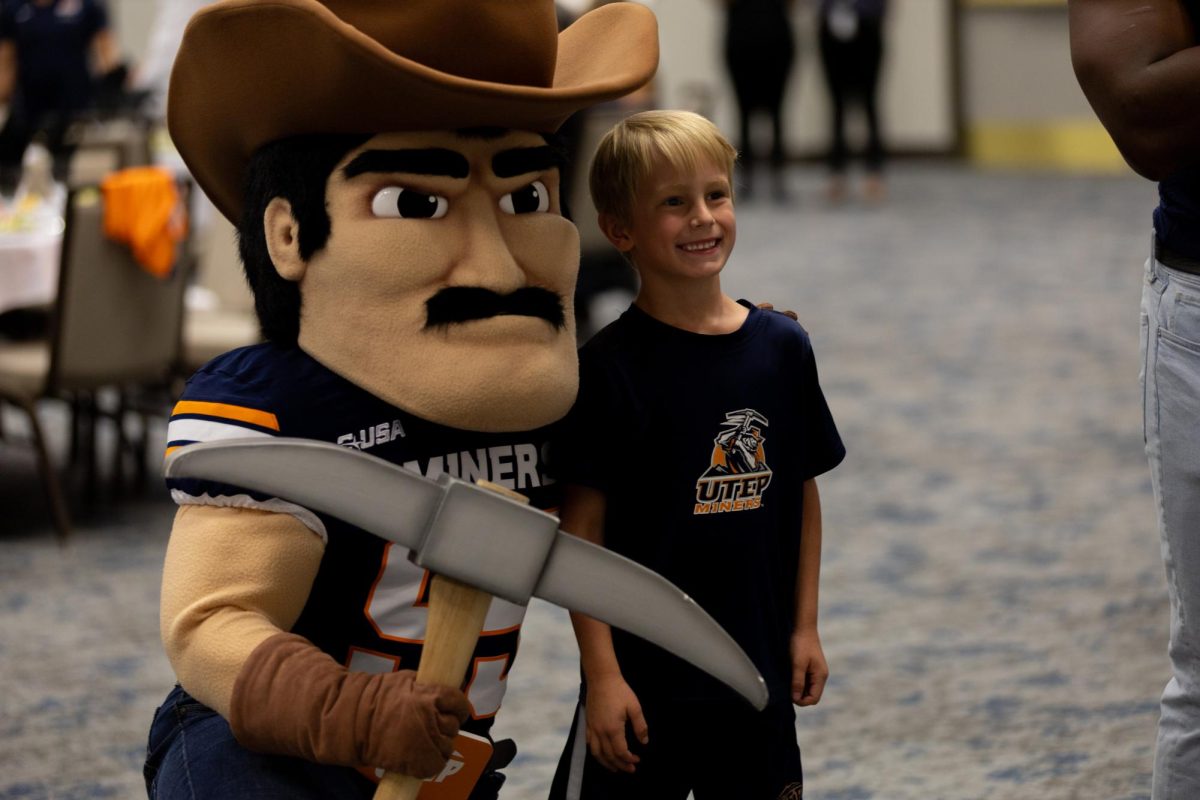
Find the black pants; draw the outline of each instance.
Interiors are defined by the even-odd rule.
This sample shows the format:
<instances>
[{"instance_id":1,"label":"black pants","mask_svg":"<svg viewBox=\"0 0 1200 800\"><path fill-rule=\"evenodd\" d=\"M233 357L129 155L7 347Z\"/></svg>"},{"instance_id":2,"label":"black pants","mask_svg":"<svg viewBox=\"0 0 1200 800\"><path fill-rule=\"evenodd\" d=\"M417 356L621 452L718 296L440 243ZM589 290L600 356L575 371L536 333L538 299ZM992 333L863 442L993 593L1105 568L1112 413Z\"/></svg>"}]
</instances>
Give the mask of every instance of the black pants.
<instances>
[{"instance_id":1,"label":"black pants","mask_svg":"<svg viewBox=\"0 0 1200 800\"><path fill-rule=\"evenodd\" d=\"M610 772L591 756L586 744L582 698L553 781L549 800L685 800L690 790L698 800L799 800L802 796L802 769L795 731L795 712L790 702L772 705L760 713L736 697L725 701L682 702L676 701L655 703L650 697L639 695L649 732L649 743L644 746L629 735L630 749L641 758L634 773Z\"/></svg>"},{"instance_id":2,"label":"black pants","mask_svg":"<svg viewBox=\"0 0 1200 800\"><path fill-rule=\"evenodd\" d=\"M30 112L23 108L19 100L13 106L8 119L0 130L0 188L7 192L14 190L21 173L23 153L35 137L39 137L53 157L53 176L60 181L65 181L68 177L70 161L76 147L68 141L67 132L77 116L69 111L51 109L38 112Z\"/></svg>"},{"instance_id":3,"label":"black pants","mask_svg":"<svg viewBox=\"0 0 1200 800\"><path fill-rule=\"evenodd\" d=\"M866 118L868 137L864 158L867 169L876 173L882 169L884 154L877 105L877 92L883 49L881 20L860 19L856 35L848 40L838 39L823 21L820 30L819 43L822 64L831 102L831 136L828 160L830 169L837 174L845 171L849 157L845 133L845 118L848 105L859 104Z\"/></svg>"},{"instance_id":4,"label":"black pants","mask_svg":"<svg viewBox=\"0 0 1200 800\"><path fill-rule=\"evenodd\" d=\"M795 55L795 43L784 3L734 3L729 9L725 43L725 60L734 89L738 107L740 161L745 168L744 181L748 190L752 181L754 165L763 160L761 152L756 151L751 134L751 119L757 112L765 113L770 121L772 138L769 159L771 173L779 180L785 159L785 138L783 112L783 102Z\"/></svg>"}]
</instances>

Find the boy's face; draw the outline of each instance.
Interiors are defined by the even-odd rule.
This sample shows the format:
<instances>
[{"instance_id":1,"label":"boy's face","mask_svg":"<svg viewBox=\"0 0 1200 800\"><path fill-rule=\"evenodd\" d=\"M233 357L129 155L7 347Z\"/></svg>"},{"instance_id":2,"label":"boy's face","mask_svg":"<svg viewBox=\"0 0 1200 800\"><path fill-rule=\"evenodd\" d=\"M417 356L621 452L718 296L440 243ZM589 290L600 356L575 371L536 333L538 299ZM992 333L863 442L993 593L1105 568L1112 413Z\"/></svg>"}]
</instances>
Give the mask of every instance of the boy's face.
<instances>
[{"instance_id":1,"label":"boy's face","mask_svg":"<svg viewBox=\"0 0 1200 800\"><path fill-rule=\"evenodd\" d=\"M683 171L664 161L660 162L637 190L628 220L623 222L607 216L602 217L600 225L614 246L631 257L643 278L698 279L716 276L724 266L733 248L736 235L736 223L729 176L724 166L702 158L693 171Z\"/></svg>"}]
</instances>

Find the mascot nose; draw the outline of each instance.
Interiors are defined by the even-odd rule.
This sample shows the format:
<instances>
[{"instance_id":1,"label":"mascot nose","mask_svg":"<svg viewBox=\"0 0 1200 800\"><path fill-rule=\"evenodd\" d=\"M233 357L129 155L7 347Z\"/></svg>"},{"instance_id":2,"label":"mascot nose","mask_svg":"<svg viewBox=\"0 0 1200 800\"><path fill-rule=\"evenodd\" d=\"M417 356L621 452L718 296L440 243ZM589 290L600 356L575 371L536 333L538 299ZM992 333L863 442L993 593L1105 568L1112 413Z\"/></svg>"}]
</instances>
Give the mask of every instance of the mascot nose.
<instances>
[{"instance_id":1,"label":"mascot nose","mask_svg":"<svg viewBox=\"0 0 1200 800\"><path fill-rule=\"evenodd\" d=\"M517 261L501 229L498 218L499 209L475 208L464 215L466 229L462 241L461 257L453 269L450 277L453 284L462 285L483 286L502 293L510 292L528 283L525 271Z\"/></svg>"}]
</instances>

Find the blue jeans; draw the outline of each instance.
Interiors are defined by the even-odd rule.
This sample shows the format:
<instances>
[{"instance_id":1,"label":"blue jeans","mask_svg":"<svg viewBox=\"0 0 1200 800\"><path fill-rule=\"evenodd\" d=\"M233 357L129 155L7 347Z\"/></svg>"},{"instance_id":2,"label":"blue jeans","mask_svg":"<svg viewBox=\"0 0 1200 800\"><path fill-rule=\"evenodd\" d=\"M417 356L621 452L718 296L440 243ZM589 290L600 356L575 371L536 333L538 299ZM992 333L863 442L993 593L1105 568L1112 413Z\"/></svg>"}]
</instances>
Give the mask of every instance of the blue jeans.
<instances>
[{"instance_id":1,"label":"blue jeans","mask_svg":"<svg viewBox=\"0 0 1200 800\"><path fill-rule=\"evenodd\" d=\"M157 800L371 800L375 786L359 773L350 768L318 764L292 757L260 754L247 750L237 743L226 720L176 686L156 713L150 732L144 775L149 799Z\"/></svg>"},{"instance_id":2,"label":"blue jeans","mask_svg":"<svg viewBox=\"0 0 1200 800\"><path fill-rule=\"evenodd\" d=\"M1173 674L1162 695L1152 794L1154 800L1200 799L1200 276L1168 268L1151 257L1147 264L1141 315L1143 366L1142 379L1146 449L1150 466L1170 603L1170 635L1168 649Z\"/></svg>"}]
</instances>

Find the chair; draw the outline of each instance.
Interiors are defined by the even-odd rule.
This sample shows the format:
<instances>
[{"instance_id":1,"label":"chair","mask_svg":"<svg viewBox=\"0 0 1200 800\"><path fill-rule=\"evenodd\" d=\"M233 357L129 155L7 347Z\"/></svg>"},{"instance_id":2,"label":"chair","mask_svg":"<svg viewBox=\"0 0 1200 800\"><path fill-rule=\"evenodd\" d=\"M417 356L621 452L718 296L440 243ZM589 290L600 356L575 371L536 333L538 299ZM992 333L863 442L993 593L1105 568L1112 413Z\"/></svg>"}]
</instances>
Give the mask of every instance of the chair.
<instances>
[{"instance_id":1,"label":"chair","mask_svg":"<svg viewBox=\"0 0 1200 800\"><path fill-rule=\"evenodd\" d=\"M71 525L62 490L56 475L44 431L37 414L37 403L44 398L67 399L94 424L94 391L117 386L122 401L117 413L118 457L127 446L122 419L130 387L162 385L179 359L184 295L188 268L187 257L181 258L168 279L155 278L140 267L127 247L108 240L103 231L103 198L96 186L73 189L68 196L57 297L52 311L51 334L47 341L0 343L0 401L7 401L27 413L43 482L60 542L68 537ZM79 447L79 412L72 417L73 452ZM90 466L94 468L94 447L87 441Z\"/></svg>"},{"instance_id":2,"label":"chair","mask_svg":"<svg viewBox=\"0 0 1200 800\"><path fill-rule=\"evenodd\" d=\"M147 120L126 116L102 120L96 119L78 122L71 130L70 141L74 148L68 167L67 182L70 187L98 184L107 175L115 170L152 163L150 148L151 125Z\"/></svg>"}]
</instances>

